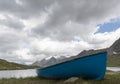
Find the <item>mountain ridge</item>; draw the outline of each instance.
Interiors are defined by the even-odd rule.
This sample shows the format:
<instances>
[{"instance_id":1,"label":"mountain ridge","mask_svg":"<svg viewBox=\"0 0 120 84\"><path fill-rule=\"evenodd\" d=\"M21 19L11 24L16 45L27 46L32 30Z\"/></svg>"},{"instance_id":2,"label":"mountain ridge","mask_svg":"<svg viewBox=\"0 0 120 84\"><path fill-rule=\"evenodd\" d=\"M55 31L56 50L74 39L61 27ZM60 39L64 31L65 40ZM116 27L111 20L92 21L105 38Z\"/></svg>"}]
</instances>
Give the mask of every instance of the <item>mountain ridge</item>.
<instances>
[{"instance_id":1,"label":"mountain ridge","mask_svg":"<svg viewBox=\"0 0 120 84\"><path fill-rule=\"evenodd\" d=\"M120 54L120 38L117 40L109 47L108 52L109 55Z\"/></svg>"},{"instance_id":2,"label":"mountain ridge","mask_svg":"<svg viewBox=\"0 0 120 84\"><path fill-rule=\"evenodd\" d=\"M117 40L108 48L96 50L93 49L89 50L85 50L81 51L78 55L69 57L70 58L67 58L64 56L65 57L60 60L55 58L56 57L51 58L53 59L45 60L45 58L41 61L39 61L32 64L34 65L40 66L44 67L56 64L63 62L68 61L72 59L79 58L77 57L82 57L96 53L103 52L107 51L108 53L108 57L111 61L112 58L109 57L114 55L115 56L119 56L120 52L120 38Z\"/></svg>"}]
</instances>

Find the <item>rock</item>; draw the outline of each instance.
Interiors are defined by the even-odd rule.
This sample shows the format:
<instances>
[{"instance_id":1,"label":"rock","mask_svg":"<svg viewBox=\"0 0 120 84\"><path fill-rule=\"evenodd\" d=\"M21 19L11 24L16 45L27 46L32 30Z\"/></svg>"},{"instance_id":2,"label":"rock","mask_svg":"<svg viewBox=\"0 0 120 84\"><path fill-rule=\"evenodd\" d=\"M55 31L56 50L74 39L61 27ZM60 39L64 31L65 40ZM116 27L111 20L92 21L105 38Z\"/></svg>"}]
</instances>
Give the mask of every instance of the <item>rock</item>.
<instances>
[{"instance_id":1,"label":"rock","mask_svg":"<svg viewBox=\"0 0 120 84\"><path fill-rule=\"evenodd\" d=\"M32 66L36 66L45 67L53 65L60 63L61 63L67 60L67 57L65 56L61 56L58 58L54 56L53 56L49 58L45 58L39 61L34 62L32 65Z\"/></svg>"},{"instance_id":2,"label":"rock","mask_svg":"<svg viewBox=\"0 0 120 84\"><path fill-rule=\"evenodd\" d=\"M64 83L73 83L79 79L78 77L72 77L64 81Z\"/></svg>"},{"instance_id":3,"label":"rock","mask_svg":"<svg viewBox=\"0 0 120 84\"><path fill-rule=\"evenodd\" d=\"M109 48L108 50L108 54L109 56L117 54L120 54L120 38L114 42Z\"/></svg>"}]
</instances>

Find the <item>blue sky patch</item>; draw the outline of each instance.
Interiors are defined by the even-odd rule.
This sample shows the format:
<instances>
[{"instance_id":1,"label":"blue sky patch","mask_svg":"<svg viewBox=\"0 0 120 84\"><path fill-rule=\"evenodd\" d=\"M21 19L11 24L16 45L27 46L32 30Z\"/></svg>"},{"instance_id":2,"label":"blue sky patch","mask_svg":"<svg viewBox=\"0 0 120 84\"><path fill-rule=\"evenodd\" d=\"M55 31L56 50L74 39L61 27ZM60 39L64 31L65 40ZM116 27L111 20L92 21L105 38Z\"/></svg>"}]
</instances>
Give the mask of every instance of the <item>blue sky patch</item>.
<instances>
[{"instance_id":1,"label":"blue sky patch","mask_svg":"<svg viewBox=\"0 0 120 84\"><path fill-rule=\"evenodd\" d=\"M118 19L111 19L110 21L103 24L99 24L99 26L98 24L99 28L97 32L98 34L98 32L101 33L114 31L120 27L120 18L116 18Z\"/></svg>"}]
</instances>

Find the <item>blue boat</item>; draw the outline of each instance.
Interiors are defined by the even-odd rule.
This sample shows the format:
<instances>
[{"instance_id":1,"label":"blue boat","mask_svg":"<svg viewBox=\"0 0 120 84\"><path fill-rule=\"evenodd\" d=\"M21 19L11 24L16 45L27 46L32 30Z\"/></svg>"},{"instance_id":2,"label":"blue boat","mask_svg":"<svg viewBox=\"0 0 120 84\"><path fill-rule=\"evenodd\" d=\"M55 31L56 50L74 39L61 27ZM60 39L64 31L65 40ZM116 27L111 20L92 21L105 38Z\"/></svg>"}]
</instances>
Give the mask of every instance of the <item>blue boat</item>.
<instances>
[{"instance_id":1,"label":"blue boat","mask_svg":"<svg viewBox=\"0 0 120 84\"><path fill-rule=\"evenodd\" d=\"M107 53L105 50L105 52L101 52L96 54L88 55L89 56L79 57L75 58L68 61L67 61L53 65L39 69L37 69L37 72L38 76L45 77L45 78L58 79L64 79L72 77L81 77L86 79L99 80L103 79L104 76L106 71L107 54Z\"/></svg>"}]
</instances>

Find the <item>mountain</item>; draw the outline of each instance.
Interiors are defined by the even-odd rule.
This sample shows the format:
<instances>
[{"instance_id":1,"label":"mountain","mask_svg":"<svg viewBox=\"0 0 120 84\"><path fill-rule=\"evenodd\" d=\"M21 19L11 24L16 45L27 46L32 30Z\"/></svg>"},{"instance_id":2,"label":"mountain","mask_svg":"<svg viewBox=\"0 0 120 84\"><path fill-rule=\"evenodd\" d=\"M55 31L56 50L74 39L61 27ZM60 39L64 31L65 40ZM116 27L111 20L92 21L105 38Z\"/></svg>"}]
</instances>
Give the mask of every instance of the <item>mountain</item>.
<instances>
[{"instance_id":1,"label":"mountain","mask_svg":"<svg viewBox=\"0 0 120 84\"><path fill-rule=\"evenodd\" d=\"M0 70L12 70L21 69L25 69L38 68L34 66L33 68L33 66L29 66L15 63L6 61L7 60L0 59Z\"/></svg>"},{"instance_id":2,"label":"mountain","mask_svg":"<svg viewBox=\"0 0 120 84\"><path fill-rule=\"evenodd\" d=\"M108 53L108 66L117 66L115 65L120 66L120 61L119 63L120 55L120 39L119 39L116 41L108 48L96 50L92 49L90 50L84 50L78 54L79 55L69 57L69 58L65 56L59 56L59 58L54 57L54 56L49 58L48 60L48 58L44 58L44 59L40 61L36 61L36 62L32 64L32 65L36 66L35 65L39 66L44 67L56 64L71 60L77 58L87 56L93 54L102 52L107 51Z\"/></svg>"},{"instance_id":3,"label":"mountain","mask_svg":"<svg viewBox=\"0 0 120 84\"><path fill-rule=\"evenodd\" d=\"M108 53L108 56L116 55L120 55L120 38L117 40L108 48L96 50L90 49L92 50L84 50L81 52L79 53L81 54L77 54L80 56L87 55L94 53L105 51L109 52Z\"/></svg>"},{"instance_id":4,"label":"mountain","mask_svg":"<svg viewBox=\"0 0 120 84\"><path fill-rule=\"evenodd\" d=\"M32 64L34 66L39 66L44 67L52 65L63 62L63 61L67 60L67 57L63 56L55 57L57 56L53 56L51 57L42 59L41 61L37 61Z\"/></svg>"},{"instance_id":5,"label":"mountain","mask_svg":"<svg viewBox=\"0 0 120 84\"><path fill-rule=\"evenodd\" d=\"M46 58L45 58L40 61L39 60L33 63L32 66L38 66L45 67L53 65L64 62L74 59L81 57L88 56L88 55L97 53L102 52L107 50L105 49L95 50L91 49L93 50L85 50L78 54L79 55L73 56L68 56L70 57L64 56L54 56Z\"/></svg>"},{"instance_id":6,"label":"mountain","mask_svg":"<svg viewBox=\"0 0 120 84\"><path fill-rule=\"evenodd\" d=\"M47 60L46 58L45 60L45 58L40 61L36 61L36 62L31 65L33 65L45 67L47 65L51 65L57 62L56 58L55 57L51 57L51 58Z\"/></svg>"},{"instance_id":7,"label":"mountain","mask_svg":"<svg viewBox=\"0 0 120 84\"><path fill-rule=\"evenodd\" d=\"M108 66L113 67L120 67L120 38L114 42L110 47L108 50Z\"/></svg>"},{"instance_id":8,"label":"mountain","mask_svg":"<svg viewBox=\"0 0 120 84\"><path fill-rule=\"evenodd\" d=\"M108 53L109 55L120 54L120 37L119 39L115 41L112 45L113 46L110 46L109 50L108 48Z\"/></svg>"}]
</instances>

